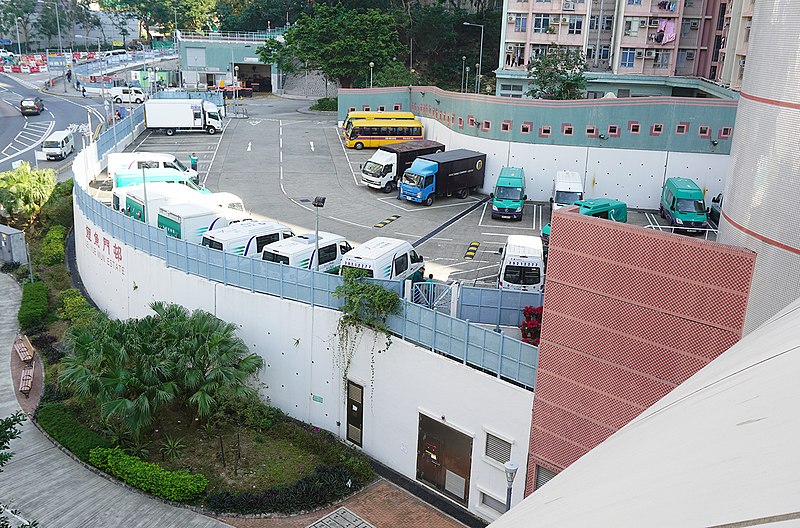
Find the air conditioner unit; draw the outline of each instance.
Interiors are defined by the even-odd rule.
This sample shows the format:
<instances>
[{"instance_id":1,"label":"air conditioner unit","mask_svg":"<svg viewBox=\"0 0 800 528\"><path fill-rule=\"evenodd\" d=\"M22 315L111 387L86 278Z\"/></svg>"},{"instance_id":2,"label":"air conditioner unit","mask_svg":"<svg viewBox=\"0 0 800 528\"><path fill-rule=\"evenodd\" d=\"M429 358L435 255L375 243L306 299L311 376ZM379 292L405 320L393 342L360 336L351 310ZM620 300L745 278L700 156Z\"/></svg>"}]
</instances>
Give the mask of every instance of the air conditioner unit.
<instances>
[{"instance_id":1,"label":"air conditioner unit","mask_svg":"<svg viewBox=\"0 0 800 528\"><path fill-rule=\"evenodd\" d=\"M647 27L648 21L647 19L643 18L639 20L639 27L643 28Z\"/></svg>"},{"instance_id":2,"label":"air conditioner unit","mask_svg":"<svg viewBox=\"0 0 800 528\"><path fill-rule=\"evenodd\" d=\"M741 59L739 62L739 66L744 67L746 62L746 60L745 59Z\"/></svg>"},{"instance_id":3,"label":"air conditioner unit","mask_svg":"<svg viewBox=\"0 0 800 528\"><path fill-rule=\"evenodd\" d=\"M637 49L635 52L635 57L638 58L643 58L645 53L645 50L641 49Z\"/></svg>"},{"instance_id":4,"label":"air conditioner unit","mask_svg":"<svg viewBox=\"0 0 800 528\"><path fill-rule=\"evenodd\" d=\"M693 50L691 50L686 52L686 60L695 60L695 53L697 53Z\"/></svg>"},{"instance_id":5,"label":"air conditioner unit","mask_svg":"<svg viewBox=\"0 0 800 528\"><path fill-rule=\"evenodd\" d=\"M509 14L507 18L509 24L510 23L514 23L516 19L515 15L511 14Z\"/></svg>"},{"instance_id":6,"label":"air conditioner unit","mask_svg":"<svg viewBox=\"0 0 800 528\"><path fill-rule=\"evenodd\" d=\"M567 17L561 17L560 22L563 25L565 25L569 23L569 18Z\"/></svg>"},{"instance_id":7,"label":"air conditioner unit","mask_svg":"<svg viewBox=\"0 0 800 528\"><path fill-rule=\"evenodd\" d=\"M691 20L690 23L690 29L699 29L699 20Z\"/></svg>"},{"instance_id":8,"label":"air conditioner unit","mask_svg":"<svg viewBox=\"0 0 800 528\"><path fill-rule=\"evenodd\" d=\"M660 20L657 18L650 18L648 23L649 27L658 27Z\"/></svg>"},{"instance_id":9,"label":"air conditioner unit","mask_svg":"<svg viewBox=\"0 0 800 528\"><path fill-rule=\"evenodd\" d=\"M656 54L655 50L646 50L644 56L647 59L654 59Z\"/></svg>"},{"instance_id":10,"label":"air conditioner unit","mask_svg":"<svg viewBox=\"0 0 800 528\"><path fill-rule=\"evenodd\" d=\"M507 51L511 52L514 51L514 46L512 45L508 45L507 47Z\"/></svg>"},{"instance_id":11,"label":"air conditioner unit","mask_svg":"<svg viewBox=\"0 0 800 528\"><path fill-rule=\"evenodd\" d=\"M574 11L575 9L575 3L572 1L565 1L563 4L563 11Z\"/></svg>"},{"instance_id":12,"label":"air conditioner unit","mask_svg":"<svg viewBox=\"0 0 800 528\"><path fill-rule=\"evenodd\" d=\"M562 19L560 18L556 17L555 17L549 21L549 25L553 26L554 25L558 25L562 23ZM564 20L566 20L566 18L563 19Z\"/></svg>"}]
</instances>

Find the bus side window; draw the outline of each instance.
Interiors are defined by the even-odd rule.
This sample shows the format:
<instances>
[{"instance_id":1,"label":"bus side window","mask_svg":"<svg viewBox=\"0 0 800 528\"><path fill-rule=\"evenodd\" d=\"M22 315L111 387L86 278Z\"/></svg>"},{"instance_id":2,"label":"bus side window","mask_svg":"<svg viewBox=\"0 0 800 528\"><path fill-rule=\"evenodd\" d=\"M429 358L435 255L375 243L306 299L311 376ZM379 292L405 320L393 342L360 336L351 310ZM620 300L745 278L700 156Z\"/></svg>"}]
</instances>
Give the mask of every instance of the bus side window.
<instances>
[{"instance_id":1,"label":"bus side window","mask_svg":"<svg viewBox=\"0 0 800 528\"><path fill-rule=\"evenodd\" d=\"M389 136L390 134L390 128L388 127L381 127L379 132L380 136Z\"/></svg>"},{"instance_id":2,"label":"bus side window","mask_svg":"<svg viewBox=\"0 0 800 528\"><path fill-rule=\"evenodd\" d=\"M351 138L356 138L360 136L361 134L361 128L359 127L354 127L352 130L351 134Z\"/></svg>"},{"instance_id":3,"label":"bus side window","mask_svg":"<svg viewBox=\"0 0 800 528\"><path fill-rule=\"evenodd\" d=\"M390 135L393 136L397 136L399 132L398 131L398 127L391 127L390 131Z\"/></svg>"},{"instance_id":4,"label":"bus side window","mask_svg":"<svg viewBox=\"0 0 800 528\"><path fill-rule=\"evenodd\" d=\"M422 131L420 127L413 127L412 130L413 131L411 135L417 136L421 136L422 135Z\"/></svg>"}]
</instances>

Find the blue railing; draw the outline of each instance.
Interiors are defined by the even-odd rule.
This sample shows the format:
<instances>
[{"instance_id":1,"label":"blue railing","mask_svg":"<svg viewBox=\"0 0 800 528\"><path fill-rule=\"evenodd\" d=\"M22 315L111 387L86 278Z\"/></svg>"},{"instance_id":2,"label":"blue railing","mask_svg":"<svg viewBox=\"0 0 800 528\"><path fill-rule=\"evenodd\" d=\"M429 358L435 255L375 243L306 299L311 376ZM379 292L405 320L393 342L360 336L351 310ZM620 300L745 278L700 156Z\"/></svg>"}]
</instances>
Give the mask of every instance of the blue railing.
<instances>
[{"instance_id":1,"label":"blue railing","mask_svg":"<svg viewBox=\"0 0 800 528\"><path fill-rule=\"evenodd\" d=\"M458 299L458 314L459 318L482 323L506 326L519 326L524 318L522 309L527 306L537 307L543 305L543 293L536 293L493 288L483 288L467 286L461 286Z\"/></svg>"},{"instance_id":2,"label":"blue railing","mask_svg":"<svg viewBox=\"0 0 800 528\"><path fill-rule=\"evenodd\" d=\"M140 105L134 108L131 113L121 120L112 124L102 133L98 137L96 141L97 145L98 157L102 158L105 154L113 149L115 142L115 138L118 141L132 133L136 126L144 120L144 107ZM125 106L124 104L119 106Z\"/></svg>"},{"instance_id":3,"label":"blue railing","mask_svg":"<svg viewBox=\"0 0 800 528\"><path fill-rule=\"evenodd\" d=\"M155 98L160 99L201 99L209 101L219 106L224 106L224 101L222 93L217 92L197 91L167 92L162 91L156 93Z\"/></svg>"}]
</instances>

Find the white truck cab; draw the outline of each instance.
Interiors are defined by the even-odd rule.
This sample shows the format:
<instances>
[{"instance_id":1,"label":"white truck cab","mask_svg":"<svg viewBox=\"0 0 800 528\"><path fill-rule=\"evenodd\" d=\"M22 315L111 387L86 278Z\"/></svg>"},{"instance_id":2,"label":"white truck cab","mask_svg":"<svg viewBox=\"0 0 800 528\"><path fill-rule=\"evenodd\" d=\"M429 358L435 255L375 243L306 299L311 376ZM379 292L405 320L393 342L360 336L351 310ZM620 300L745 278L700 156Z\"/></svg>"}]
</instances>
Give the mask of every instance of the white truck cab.
<instances>
[{"instance_id":1,"label":"white truck cab","mask_svg":"<svg viewBox=\"0 0 800 528\"><path fill-rule=\"evenodd\" d=\"M317 240L315 233L308 233L271 243L263 248L262 260L284 264L294 267L311 270L315 270L319 262L319 272L338 273L344 255L353 249L343 236L319 231L319 259L316 254Z\"/></svg>"},{"instance_id":2,"label":"white truck cab","mask_svg":"<svg viewBox=\"0 0 800 528\"><path fill-rule=\"evenodd\" d=\"M207 232L202 237L202 245L218 250L236 254L247 257L260 258L264 247L275 242L291 238L295 235L288 226L275 222L259 220L252 220L232 224L226 227Z\"/></svg>"},{"instance_id":3,"label":"white truck cab","mask_svg":"<svg viewBox=\"0 0 800 528\"><path fill-rule=\"evenodd\" d=\"M553 191L550 201L551 207L553 211L563 207L571 205L576 201L582 200L584 197L583 177L577 172L571 171L557 171L554 182Z\"/></svg>"},{"instance_id":4,"label":"white truck cab","mask_svg":"<svg viewBox=\"0 0 800 528\"><path fill-rule=\"evenodd\" d=\"M355 268L367 270L368 276L376 279L403 280L409 277L424 265L423 256L418 254L410 243L404 240L384 237L376 237L359 246L345 256L342 261L342 268Z\"/></svg>"},{"instance_id":5,"label":"white truck cab","mask_svg":"<svg viewBox=\"0 0 800 528\"><path fill-rule=\"evenodd\" d=\"M502 251L502 259L498 281L498 288L505 289L538 292L542 292L544 283L543 245L540 236L510 235Z\"/></svg>"}]
</instances>

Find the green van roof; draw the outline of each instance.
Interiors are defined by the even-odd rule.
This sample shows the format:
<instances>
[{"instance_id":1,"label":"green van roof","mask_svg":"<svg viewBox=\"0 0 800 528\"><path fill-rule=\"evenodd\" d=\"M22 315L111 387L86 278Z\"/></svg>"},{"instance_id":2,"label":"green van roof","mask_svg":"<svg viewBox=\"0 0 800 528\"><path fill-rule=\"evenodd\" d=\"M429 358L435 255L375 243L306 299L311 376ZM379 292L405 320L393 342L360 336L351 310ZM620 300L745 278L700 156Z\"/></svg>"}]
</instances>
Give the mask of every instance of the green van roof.
<instances>
[{"instance_id":1,"label":"green van roof","mask_svg":"<svg viewBox=\"0 0 800 528\"><path fill-rule=\"evenodd\" d=\"M497 178L524 178L524 171L522 168L512 167L502 167L500 172Z\"/></svg>"},{"instance_id":2,"label":"green van roof","mask_svg":"<svg viewBox=\"0 0 800 528\"><path fill-rule=\"evenodd\" d=\"M672 183L676 189L685 190L700 190L699 186L695 182L695 181L688 178L679 177L667 178L667 183Z\"/></svg>"}]
</instances>

